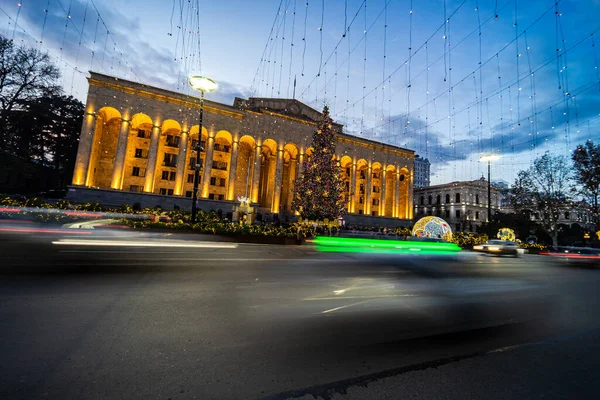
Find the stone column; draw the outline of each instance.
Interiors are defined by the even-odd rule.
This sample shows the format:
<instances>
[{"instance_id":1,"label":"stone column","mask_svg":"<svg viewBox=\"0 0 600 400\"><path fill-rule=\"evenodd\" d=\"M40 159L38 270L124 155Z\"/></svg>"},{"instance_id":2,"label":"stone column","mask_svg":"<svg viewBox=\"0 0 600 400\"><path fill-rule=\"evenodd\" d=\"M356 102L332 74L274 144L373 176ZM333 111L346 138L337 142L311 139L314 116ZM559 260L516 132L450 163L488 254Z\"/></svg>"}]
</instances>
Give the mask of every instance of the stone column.
<instances>
[{"instance_id":1,"label":"stone column","mask_svg":"<svg viewBox=\"0 0 600 400\"><path fill-rule=\"evenodd\" d=\"M385 209L386 187L386 166L383 166L382 171L381 180L382 184L381 185L380 196L379 215L381 216L385 216Z\"/></svg>"},{"instance_id":2,"label":"stone column","mask_svg":"<svg viewBox=\"0 0 600 400\"><path fill-rule=\"evenodd\" d=\"M228 190L226 198L228 200L234 200L235 187L236 173L237 166L238 152L239 142L235 139L232 144L232 150L230 160L229 172L228 185Z\"/></svg>"},{"instance_id":3,"label":"stone column","mask_svg":"<svg viewBox=\"0 0 600 400\"><path fill-rule=\"evenodd\" d=\"M299 179L301 176L303 172L304 157L304 153L300 153L299 156L298 165L297 178Z\"/></svg>"},{"instance_id":4,"label":"stone column","mask_svg":"<svg viewBox=\"0 0 600 400\"><path fill-rule=\"evenodd\" d=\"M119 134L112 179L111 184L111 188L114 189L121 190L123 181L124 169L126 158L128 140L129 132L129 125L130 121L123 119L121 125L121 129Z\"/></svg>"},{"instance_id":5,"label":"stone column","mask_svg":"<svg viewBox=\"0 0 600 400\"><path fill-rule=\"evenodd\" d=\"M399 169L396 170L395 178L396 186L394 202L394 217L397 218L401 218L400 207L400 177L401 173Z\"/></svg>"},{"instance_id":6,"label":"stone column","mask_svg":"<svg viewBox=\"0 0 600 400\"><path fill-rule=\"evenodd\" d=\"M208 198L209 194L210 181L211 177L212 169L213 156L214 144L214 136L209 136L207 139L205 154L204 167L201 185L201 194L200 198Z\"/></svg>"},{"instance_id":7,"label":"stone column","mask_svg":"<svg viewBox=\"0 0 600 400\"><path fill-rule=\"evenodd\" d=\"M259 195L258 191L259 191L260 170L261 166L261 162L262 146L260 145L256 145L255 150L253 166L253 173L251 187L251 201L257 204Z\"/></svg>"},{"instance_id":8,"label":"stone column","mask_svg":"<svg viewBox=\"0 0 600 400\"><path fill-rule=\"evenodd\" d=\"M409 180L407 186L407 192L408 190L407 196L408 196L406 204L406 214L405 214L407 219L412 219L413 217L413 201L414 169L409 172L410 177L405 178Z\"/></svg>"},{"instance_id":9,"label":"stone column","mask_svg":"<svg viewBox=\"0 0 600 400\"><path fill-rule=\"evenodd\" d=\"M370 164L369 163L367 170L366 184L365 191L365 198L364 213L365 215L369 215L371 214L372 192L372 168Z\"/></svg>"},{"instance_id":10,"label":"stone column","mask_svg":"<svg viewBox=\"0 0 600 400\"><path fill-rule=\"evenodd\" d=\"M158 161L157 159L160 135L160 126L154 125L152 130L146 172L146 176L144 188L144 192L153 193L154 187L156 168Z\"/></svg>"},{"instance_id":11,"label":"stone column","mask_svg":"<svg viewBox=\"0 0 600 400\"><path fill-rule=\"evenodd\" d=\"M288 211L293 212L291 207L293 199L295 195L295 188L296 178L298 166L298 159L291 159L289 169L288 186L289 192L287 198L287 202L286 207Z\"/></svg>"},{"instance_id":12,"label":"stone column","mask_svg":"<svg viewBox=\"0 0 600 400\"><path fill-rule=\"evenodd\" d=\"M186 180L186 170L187 150L190 145L188 145L188 132L182 131L180 137L178 157L178 162L176 172L176 178L174 194L175 195L179 196L183 194L183 187Z\"/></svg>"},{"instance_id":13,"label":"stone column","mask_svg":"<svg viewBox=\"0 0 600 400\"><path fill-rule=\"evenodd\" d=\"M89 162L93 145L94 134L96 125L96 115L90 113L85 115L79 139L78 149L75 166L72 183L74 185L85 185L87 178L89 166Z\"/></svg>"},{"instance_id":14,"label":"stone column","mask_svg":"<svg viewBox=\"0 0 600 400\"><path fill-rule=\"evenodd\" d=\"M349 201L348 210L349 213L355 213L356 207L357 196L359 196L356 189L356 163L352 163L352 169L350 179Z\"/></svg>"},{"instance_id":15,"label":"stone column","mask_svg":"<svg viewBox=\"0 0 600 400\"><path fill-rule=\"evenodd\" d=\"M272 208L272 213L279 213L280 208L281 192L282 183L283 161L283 153L284 153L283 149L278 149L277 153L275 173L274 188Z\"/></svg>"}]
</instances>

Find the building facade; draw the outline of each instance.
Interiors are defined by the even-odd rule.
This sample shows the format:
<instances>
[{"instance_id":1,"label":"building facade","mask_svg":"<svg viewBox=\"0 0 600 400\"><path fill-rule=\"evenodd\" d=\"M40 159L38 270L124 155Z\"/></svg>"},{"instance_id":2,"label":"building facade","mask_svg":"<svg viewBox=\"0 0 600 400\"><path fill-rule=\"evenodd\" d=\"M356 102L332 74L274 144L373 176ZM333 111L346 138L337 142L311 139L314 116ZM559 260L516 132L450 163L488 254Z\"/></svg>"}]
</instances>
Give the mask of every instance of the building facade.
<instances>
[{"instance_id":1,"label":"building facade","mask_svg":"<svg viewBox=\"0 0 600 400\"><path fill-rule=\"evenodd\" d=\"M430 168L431 164L427 158L424 159L416 155L414 162L414 188L421 188L430 186Z\"/></svg>"},{"instance_id":2,"label":"building facade","mask_svg":"<svg viewBox=\"0 0 600 400\"><path fill-rule=\"evenodd\" d=\"M323 115L297 100L257 98L243 99L236 98L232 106L205 100L203 129L199 132L199 102L197 98L92 72L78 151L71 195L92 197L94 189L115 197L115 193L128 193L128 199L134 198L132 194L186 198L192 197L197 141L202 145L199 198L199 208L213 208L220 203L228 211L241 195L250 198L251 204L263 212L290 214L295 180L301 175L303 163L312 153L310 146L316 125ZM411 220L413 209L414 151L345 134L340 124L333 124L337 139L336 156L346 190L347 210L351 214Z\"/></svg>"},{"instance_id":3,"label":"building facade","mask_svg":"<svg viewBox=\"0 0 600 400\"><path fill-rule=\"evenodd\" d=\"M414 189L414 213L416 218L431 215L439 216L448 222L453 230L474 232L477 226L488 221L488 184L486 179L482 178L477 180L456 182ZM503 197L501 191L492 185L491 192L491 207L492 213L500 209Z\"/></svg>"}]
</instances>

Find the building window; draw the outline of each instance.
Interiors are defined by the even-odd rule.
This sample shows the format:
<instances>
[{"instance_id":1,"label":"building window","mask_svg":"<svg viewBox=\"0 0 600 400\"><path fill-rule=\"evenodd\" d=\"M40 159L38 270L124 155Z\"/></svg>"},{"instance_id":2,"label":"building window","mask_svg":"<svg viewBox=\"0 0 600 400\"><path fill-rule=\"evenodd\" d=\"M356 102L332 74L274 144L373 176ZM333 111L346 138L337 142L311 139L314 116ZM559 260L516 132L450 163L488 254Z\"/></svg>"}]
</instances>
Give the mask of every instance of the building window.
<instances>
[{"instance_id":1,"label":"building window","mask_svg":"<svg viewBox=\"0 0 600 400\"><path fill-rule=\"evenodd\" d=\"M431 205L433 200L431 195L429 196L428 197L428 204Z\"/></svg>"},{"instance_id":2,"label":"building window","mask_svg":"<svg viewBox=\"0 0 600 400\"><path fill-rule=\"evenodd\" d=\"M420 196L420 205L424 205L424 196Z\"/></svg>"},{"instance_id":3,"label":"building window","mask_svg":"<svg viewBox=\"0 0 600 400\"><path fill-rule=\"evenodd\" d=\"M194 174L188 174L187 177L187 183L193 183L194 181Z\"/></svg>"},{"instance_id":4,"label":"building window","mask_svg":"<svg viewBox=\"0 0 600 400\"><path fill-rule=\"evenodd\" d=\"M364 202L364 197L359 197L359 204L363 204Z\"/></svg>"},{"instance_id":5,"label":"building window","mask_svg":"<svg viewBox=\"0 0 600 400\"><path fill-rule=\"evenodd\" d=\"M195 170L196 162L195 158L191 158L189 161L188 169L193 170ZM203 159L200 159L199 166L200 164L200 169L204 168L203 167Z\"/></svg>"},{"instance_id":6,"label":"building window","mask_svg":"<svg viewBox=\"0 0 600 400\"><path fill-rule=\"evenodd\" d=\"M359 179L364 179L366 178L365 171L363 170L361 170L359 175Z\"/></svg>"},{"instance_id":7,"label":"building window","mask_svg":"<svg viewBox=\"0 0 600 400\"><path fill-rule=\"evenodd\" d=\"M161 179L164 180L174 181L176 178L176 172L174 171L163 170L161 174Z\"/></svg>"},{"instance_id":8,"label":"building window","mask_svg":"<svg viewBox=\"0 0 600 400\"><path fill-rule=\"evenodd\" d=\"M445 210L445 218L449 218L450 216L450 210Z\"/></svg>"},{"instance_id":9,"label":"building window","mask_svg":"<svg viewBox=\"0 0 600 400\"><path fill-rule=\"evenodd\" d=\"M381 172L373 172L372 176L374 180L375 179L380 179L381 177Z\"/></svg>"},{"instance_id":10,"label":"building window","mask_svg":"<svg viewBox=\"0 0 600 400\"><path fill-rule=\"evenodd\" d=\"M216 184L216 179L218 178L214 177L211 177L210 180L210 184L211 186L215 186Z\"/></svg>"},{"instance_id":11,"label":"building window","mask_svg":"<svg viewBox=\"0 0 600 400\"><path fill-rule=\"evenodd\" d=\"M450 195L448 194L446 194L445 203L448 204L450 203Z\"/></svg>"},{"instance_id":12,"label":"building window","mask_svg":"<svg viewBox=\"0 0 600 400\"><path fill-rule=\"evenodd\" d=\"M185 195L186 196L184 197L191 198L193 193L191 192L193 191L186 191Z\"/></svg>"},{"instance_id":13,"label":"building window","mask_svg":"<svg viewBox=\"0 0 600 400\"><path fill-rule=\"evenodd\" d=\"M218 200L225 200L225 199L223 194L221 194L218 196Z\"/></svg>"},{"instance_id":14,"label":"building window","mask_svg":"<svg viewBox=\"0 0 600 400\"><path fill-rule=\"evenodd\" d=\"M164 180L168 180L169 176L169 171L165 170L162 171L161 179Z\"/></svg>"},{"instance_id":15,"label":"building window","mask_svg":"<svg viewBox=\"0 0 600 400\"><path fill-rule=\"evenodd\" d=\"M480 203L479 198L479 194L476 194L475 197L475 203L478 204Z\"/></svg>"},{"instance_id":16,"label":"building window","mask_svg":"<svg viewBox=\"0 0 600 400\"><path fill-rule=\"evenodd\" d=\"M175 171L171 171L169 175L169 179L170 181L174 181L176 178L176 173Z\"/></svg>"},{"instance_id":17,"label":"building window","mask_svg":"<svg viewBox=\"0 0 600 400\"><path fill-rule=\"evenodd\" d=\"M145 149L136 148L135 150L134 157L137 158L141 158L145 159L148 158L148 151L144 150Z\"/></svg>"},{"instance_id":18,"label":"building window","mask_svg":"<svg viewBox=\"0 0 600 400\"><path fill-rule=\"evenodd\" d=\"M458 219L462 218L461 217L461 210L455 210L455 217Z\"/></svg>"},{"instance_id":19,"label":"building window","mask_svg":"<svg viewBox=\"0 0 600 400\"><path fill-rule=\"evenodd\" d=\"M212 168L218 170L222 170L226 171L227 169L227 162L217 161L213 161L212 166Z\"/></svg>"},{"instance_id":20,"label":"building window","mask_svg":"<svg viewBox=\"0 0 600 400\"><path fill-rule=\"evenodd\" d=\"M378 216L378 212L376 211L372 211L372 216Z\"/></svg>"},{"instance_id":21,"label":"building window","mask_svg":"<svg viewBox=\"0 0 600 400\"><path fill-rule=\"evenodd\" d=\"M350 176L351 170L352 169L348 167L344 170L346 170L346 175L349 176Z\"/></svg>"},{"instance_id":22,"label":"building window","mask_svg":"<svg viewBox=\"0 0 600 400\"><path fill-rule=\"evenodd\" d=\"M373 189L373 193L378 193L380 192L380 188L377 186L373 186L372 191Z\"/></svg>"},{"instance_id":23,"label":"building window","mask_svg":"<svg viewBox=\"0 0 600 400\"><path fill-rule=\"evenodd\" d=\"M165 188L161 188L160 187L159 192L162 195L166 195L167 193L167 189Z\"/></svg>"},{"instance_id":24,"label":"building window","mask_svg":"<svg viewBox=\"0 0 600 400\"><path fill-rule=\"evenodd\" d=\"M141 177L145 177L146 170L145 168L137 167L133 167L132 170L132 176Z\"/></svg>"},{"instance_id":25,"label":"building window","mask_svg":"<svg viewBox=\"0 0 600 400\"><path fill-rule=\"evenodd\" d=\"M564 218L568 220L569 218L570 220L570 214L569 212L565 212L564 214Z\"/></svg>"},{"instance_id":26,"label":"building window","mask_svg":"<svg viewBox=\"0 0 600 400\"><path fill-rule=\"evenodd\" d=\"M210 193L208 198L211 200L214 200L215 199L215 195L214 193Z\"/></svg>"},{"instance_id":27,"label":"building window","mask_svg":"<svg viewBox=\"0 0 600 400\"><path fill-rule=\"evenodd\" d=\"M480 215L479 211L476 211L475 214L475 220L479 220Z\"/></svg>"},{"instance_id":28,"label":"building window","mask_svg":"<svg viewBox=\"0 0 600 400\"><path fill-rule=\"evenodd\" d=\"M372 205L375 206L379 206L380 202L380 200L376 198L372 199Z\"/></svg>"},{"instance_id":29,"label":"building window","mask_svg":"<svg viewBox=\"0 0 600 400\"><path fill-rule=\"evenodd\" d=\"M438 195L436 197L436 204L441 204L441 197L442 196Z\"/></svg>"},{"instance_id":30,"label":"building window","mask_svg":"<svg viewBox=\"0 0 600 400\"><path fill-rule=\"evenodd\" d=\"M456 203L460 203L461 202L461 198L460 193L456 193L455 196L455 201Z\"/></svg>"},{"instance_id":31,"label":"building window","mask_svg":"<svg viewBox=\"0 0 600 400\"><path fill-rule=\"evenodd\" d=\"M226 179L224 178L220 178L219 181L219 186L221 187L225 187L226 185Z\"/></svg>"},{"instance_id":32,"label":"building window","mask_svg":"<svg viewBox=\"0 0 600 400\"><path fill-rule=\"evenodd\" d=\"M365 192L364 188L364 184L360 184L359 189L359 194L364 194Z\"/></svg>"},{"instance_id":33,"label":"building window","mask_svg":"<svg viewBox=\"0 0 600 400\"><path fill-rule=\"evenodd\" d=\"M363 210L361 208L359 211L358 209L358 214L361 215L363 214Z\"/></svg>"},{"instance_id":34,"label":"building window","mask_svg":"<svg viewBox=\"0 0 600 400\"><path fill-rule=\"evenodd\" d=\"M167 135L166 138L166 146L173 147L177 147L179 146L180 138L179 136L171 135Z\"/></svg>"},{"instance_id":35,"label":"building window","mask_svg":"<svg viewBox=\"0 0 600 400\"><path fill-rule=\"evenodd\" d=\"M143 187L138 185L130 185L130 191L133 192L141 192L143 191Z\"/></svg>"},{"instance_id":36,"label":"building window","mask_svg":"<svg viewBox=\"0 0 600 400\"><path fill-rule=\"evenodd\" d=\"M163 165L166 166L174 167L177 165L177 161L178 157L177 154L167 153L164 154Z\"/></svg>"},{"instance_id":37,"label":"building window","mask_svg":"<svg viewBox=\"0 0 600 400\"><path fill-rule=\"evenodd\" d=\"M149 132L146 130L142 129L138 129L137 136L139 138L148 138L149 136Z\"/></svg>"},{"instance_id":38,"label":"building window","mask_svg":"<svg viewBox=\"0 0 600 400\"><path fill-rule=\"evenodd\" d=\"M405 177L403 174L401 175L400 176L400 181L404 181Z\"/></svg>"}]
</instances>

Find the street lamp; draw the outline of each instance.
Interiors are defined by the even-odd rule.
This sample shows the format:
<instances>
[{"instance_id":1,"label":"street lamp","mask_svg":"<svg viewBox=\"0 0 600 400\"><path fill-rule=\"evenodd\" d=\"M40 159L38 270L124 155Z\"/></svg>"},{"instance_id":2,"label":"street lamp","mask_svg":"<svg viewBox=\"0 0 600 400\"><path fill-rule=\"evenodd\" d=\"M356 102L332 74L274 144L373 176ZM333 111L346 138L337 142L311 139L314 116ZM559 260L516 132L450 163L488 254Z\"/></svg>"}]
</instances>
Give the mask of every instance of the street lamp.
<instances>
[{"instance_id":1,"label":"street lamp","mask_svg":"<svg viewBox=\"0 0 600 400\"><path fill-rule=\"evenodd\" d=\"M496 161L501 157L498 155L491 154L489 155L485 155L480 157L480 161L487 161L488 169L488 212L487 211L488 219L487 229L488 231L488 238L491 238L492 233L491 230L491 161Z\"/></svg>"},{"instance_id":2,"label":"street lamp","mask_svg":"<svg viewBox=\"0 0 600 400\"><path fill-rule=\"evenodd\" d=\"M192 208L191 223L196 223L197 207L197 200L198 200L200 161L201 161L200 152L204 150L201 145L201 141L203 122L203 118L204 96L205 92L211 92L217 89L217 84L212 80L206 77L195 75L189 77L189 83L192 88L201 92L200 103L199 124L199 128L197 144L195 149L196 153L196 162L194 170L194 184L192 200Z\"/></svg>"}]
</instances>

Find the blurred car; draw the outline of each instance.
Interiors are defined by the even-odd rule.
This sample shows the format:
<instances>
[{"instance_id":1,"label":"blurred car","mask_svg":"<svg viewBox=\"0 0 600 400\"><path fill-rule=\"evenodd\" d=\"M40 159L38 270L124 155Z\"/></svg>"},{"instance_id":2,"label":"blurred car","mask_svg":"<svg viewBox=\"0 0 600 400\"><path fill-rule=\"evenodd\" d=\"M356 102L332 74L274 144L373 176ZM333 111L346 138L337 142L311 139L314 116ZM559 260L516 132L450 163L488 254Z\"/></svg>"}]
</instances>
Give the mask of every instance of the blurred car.
<instances>
[{"instance_id":1,"label":"blurred car","mask_svg":"<svg viewBox=\"0 0 600 400\"><path fill-rule=\"evenodd\" d=\"M486 243L481 245L477 245L473 247L474 251L482 252L491 254L506 255L513 255L517 257L524 254L524 250L519 248L518 243L510 241L502 240L490 240Z\"/></svg>"},{"instance_id":2,"label":"blurred car","mask_svg":"<svg viewBox=\"0 0 600 400\"><path fill-rule=\"evenodd\" d=\"M552 256L561 259L571 265L576 265L600 267L600 249L587 247L566 246L562 247L559 247L555 250L550 250L545 252L541 252L540 255Z\"/></svg>"}]
</instances>

